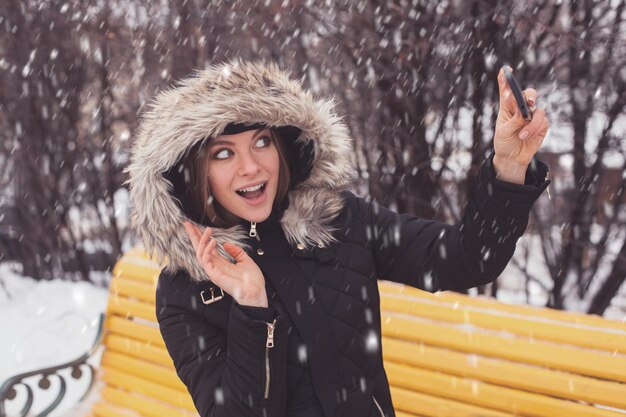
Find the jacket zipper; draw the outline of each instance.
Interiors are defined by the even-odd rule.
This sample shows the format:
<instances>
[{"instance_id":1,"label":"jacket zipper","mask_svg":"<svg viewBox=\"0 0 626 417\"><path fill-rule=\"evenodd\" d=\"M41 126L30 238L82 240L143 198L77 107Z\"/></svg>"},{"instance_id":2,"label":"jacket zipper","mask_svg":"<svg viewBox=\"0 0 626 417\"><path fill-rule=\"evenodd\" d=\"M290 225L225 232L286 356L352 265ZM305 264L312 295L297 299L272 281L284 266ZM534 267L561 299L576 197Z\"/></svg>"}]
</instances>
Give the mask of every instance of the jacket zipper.
<instances>
[{"instance_id":1,"label":"jacket zipper","mask_svg":"<svg viewBox=\"0 0 626 417\"><path fill-rule=\"evenodd\" d=\"M269 398L270 380L270 372L269 349L274 347L274 334L276 319L271 323L267 322L267 334L265 354L265 386L264 397L265 399Z\"/></svg>"},{"instance_id":2,"label":"jacket zipper","mask_svg":"<svg viewBox=\"0 0 626 417\"><path fill-rule=\"evenodd\" d=\"M374 402L378 409L380 413L381 417L385 417L385 415L382 409L378 403L375 397L372 395Z\"/></svg>"},{"instance_id":3,"label":"jacket zipper","mask_svg":"<svg viewBox=\"0 0 626 417\"><path fill-rule=\"evenodd\" d=\"M249 234L250 237L256 237L257 240L260 241L260 238L256 229L256 222L251 222L251 226Z\"/></svg>"}]
</instances>

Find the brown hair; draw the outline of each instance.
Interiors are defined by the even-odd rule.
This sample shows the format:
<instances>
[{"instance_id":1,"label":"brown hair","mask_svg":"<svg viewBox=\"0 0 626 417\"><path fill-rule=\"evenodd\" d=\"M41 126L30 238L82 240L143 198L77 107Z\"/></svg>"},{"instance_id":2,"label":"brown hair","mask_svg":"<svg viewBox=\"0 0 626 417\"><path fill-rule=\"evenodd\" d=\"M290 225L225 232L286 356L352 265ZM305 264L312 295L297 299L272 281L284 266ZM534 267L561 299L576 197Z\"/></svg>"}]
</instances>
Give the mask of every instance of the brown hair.
<instances>
[{"instance_id":1,"label":"brown hair","mask_svg":"<svg viewBox=\"0 0 626 417\"><path fill-rule=\"evenodd\" d=\"M208 181L207 170L209 161L207 149L212 139L202 141L197 151L184 161L184 171L189 174L189 180L186 190L193 212L202 214L202 222L216 227L227 228L239 224L240 219L222 207L217 200L213 198ZM277 192L273 205L273 209L280 207L286 197L290 187L290 172L287 152L283 137L275 129L269 128L271 141L276 145L279 157L279 174Z\"/></svg>"}]
</instances>

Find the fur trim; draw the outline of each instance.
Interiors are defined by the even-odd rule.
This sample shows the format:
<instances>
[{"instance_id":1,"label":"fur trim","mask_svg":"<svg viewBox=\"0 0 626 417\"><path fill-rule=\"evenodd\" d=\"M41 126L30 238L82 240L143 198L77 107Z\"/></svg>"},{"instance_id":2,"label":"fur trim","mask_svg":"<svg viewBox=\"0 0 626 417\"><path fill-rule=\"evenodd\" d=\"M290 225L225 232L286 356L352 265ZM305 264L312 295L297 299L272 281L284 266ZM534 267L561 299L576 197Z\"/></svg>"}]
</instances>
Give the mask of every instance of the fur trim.
<instances>
[{"instance_id":1,"label":"fur trim","mask_svg":"<svg viewBox=\"0 0 626 417\"><path fill-rule=\"evenodd\" d=\"M353 172L352 164L353 142L343 121L334 112L335 100L317 99L301 86L301 80L294 80L274 63L233 61L214 65L179 82L176 86L158 94L142 117L131 151L131 162L125 170L130 178L124 183L129 186L131 206L130 225L139 235L147 251L171 273L183 267L196 282L209 279L195 258L195 252L182 224L185 217L171 195L173 184L163 176L196 143L209 136L218 136L230 122L261 123L276 127L288 125L298 127L302 132L297 142L313 142L315 154L310 175L288 193L289 204L280 221L284 233L291 245L301 243L308 247L319 244L326 245L336 240L330 224L344 207L340 193L351 180ZM229 229L214 228L214 235L221 255L231 258L220 245L228 241L250 251L247 233L240 225Z\"/></svg>"}]
</instances>

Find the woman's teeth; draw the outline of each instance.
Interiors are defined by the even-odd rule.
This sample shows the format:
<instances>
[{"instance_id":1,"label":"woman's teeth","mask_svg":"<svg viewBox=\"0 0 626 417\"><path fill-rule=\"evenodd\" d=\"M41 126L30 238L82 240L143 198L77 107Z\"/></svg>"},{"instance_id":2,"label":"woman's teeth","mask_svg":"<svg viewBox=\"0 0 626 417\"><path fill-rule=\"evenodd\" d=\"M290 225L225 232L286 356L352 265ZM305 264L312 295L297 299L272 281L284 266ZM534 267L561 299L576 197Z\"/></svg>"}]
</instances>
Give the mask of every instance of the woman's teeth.
<instances>
[{"instance_id":1,"label":"woman's teeth","mask_svg":"<svg viewBox=\"0 0 626 417\"><path fill-rule=\"evenodd\" d=\"M266 184L267 183L263 183L256 186L251 187L238 190L236 192L243 196L244 195L247 193L256 191L261 190L261 192L264 188Z\"/></svg>"}]
</instances>

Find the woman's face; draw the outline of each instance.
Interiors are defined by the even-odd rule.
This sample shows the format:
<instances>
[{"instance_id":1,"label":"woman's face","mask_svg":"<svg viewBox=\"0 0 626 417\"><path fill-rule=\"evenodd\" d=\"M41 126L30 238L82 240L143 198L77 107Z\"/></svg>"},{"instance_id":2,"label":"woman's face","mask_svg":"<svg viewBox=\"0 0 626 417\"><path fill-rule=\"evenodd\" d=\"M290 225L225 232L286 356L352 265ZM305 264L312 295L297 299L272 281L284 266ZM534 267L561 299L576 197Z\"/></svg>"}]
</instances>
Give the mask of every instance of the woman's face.
<instances>
[{"instance_id":1,"label":"woman's face","mask_svg":"<svg viewBox=\"0 0 626 417\"><path fill-rule=\"evenodd\" d=\"M269 129L257 129L230 135L221 135L212 140L208 148L208 166L207 171L209 186L214 199L225 209L236 216L251 222L261 222L269 217L277 191L279 172L279 156L277 148L271 138ZM259 184L264 184L260 197L249 199L257 192L243 193L237 191L255 186Z\"/></svg>"}]
</instances>

